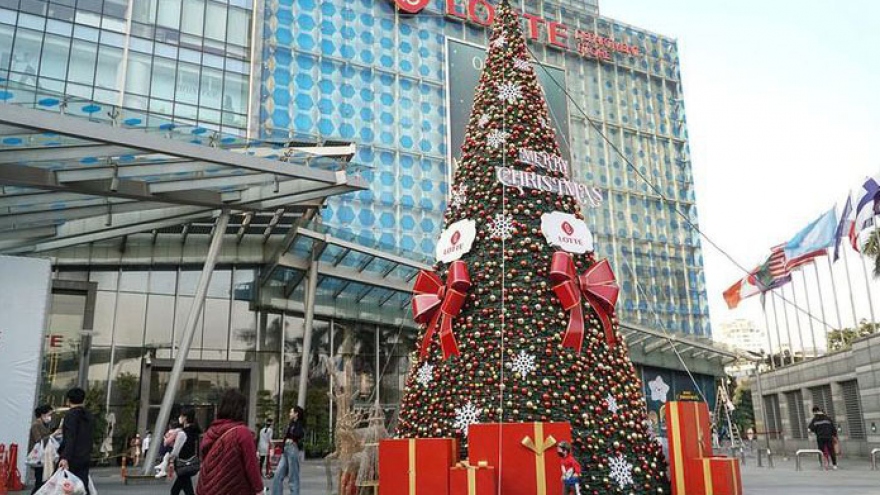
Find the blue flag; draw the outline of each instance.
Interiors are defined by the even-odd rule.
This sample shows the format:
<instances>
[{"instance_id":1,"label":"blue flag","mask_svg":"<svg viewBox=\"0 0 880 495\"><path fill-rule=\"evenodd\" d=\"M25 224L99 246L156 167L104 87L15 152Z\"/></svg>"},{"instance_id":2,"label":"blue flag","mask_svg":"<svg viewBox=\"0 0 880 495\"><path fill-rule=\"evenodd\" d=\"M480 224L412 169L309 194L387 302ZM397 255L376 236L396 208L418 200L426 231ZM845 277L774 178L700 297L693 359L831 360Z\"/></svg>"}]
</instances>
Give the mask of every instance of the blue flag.
<instances>
[{"instance_id":1,"label":"blue flag","mask_svg":"<svg viewBox=\"0 0 880 495\"><path fill-rule=\"evenodd\" d=\"M793 260L798 258L832 246L835 242L834 238L838 220L834 208L832 208L812 222L805 228L796 234L784 247L785 255L787 260Z\"/></svg>"},{"instance_id":2,"label":"blue flag","mask_svg":"<svg viewBox=\"0 0 880 495\"><path fill-rule=\"evenodd\" d=\"M839 251L842 238L845 235L849 220L848 220L852 210L852 201L851 197L848 197L842 213L839 219L837 227L835 231L834 238L835 239L833 261L837 261L840 255Z\"/></svg>"}]
</instances>

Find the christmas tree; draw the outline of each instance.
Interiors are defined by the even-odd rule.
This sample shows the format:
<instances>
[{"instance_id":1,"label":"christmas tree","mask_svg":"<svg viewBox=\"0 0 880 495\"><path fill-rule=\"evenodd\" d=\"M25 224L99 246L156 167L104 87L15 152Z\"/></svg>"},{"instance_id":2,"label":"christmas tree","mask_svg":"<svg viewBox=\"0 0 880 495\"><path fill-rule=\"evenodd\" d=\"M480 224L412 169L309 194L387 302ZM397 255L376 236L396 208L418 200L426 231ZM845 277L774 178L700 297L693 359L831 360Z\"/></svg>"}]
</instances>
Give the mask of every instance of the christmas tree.
<instances>
[{"instance_id":1,"label":"christmas tree","mask_svg":"<svg viewBox=\"0 0 880 495\"><path fill-rule=\"evenodd\" d=\"M549 110L521 32L519 16L504 2L497 10L484 70L478 85L459 164L454 177L453 198L445 214L445 226L472 219L477 231L470 250L452 263L437 262L434 276L422 272L417 279L413 305L417 321L425 324L405 388L397 433L400 437L458 437L466 446L468 425L479 422L565 421L571 423L574 454L583 465L582 493L670 493L662 451L649 432L641 384L620 335L613 309L617 288L606 279L612 275L607 261L597 263L592 252L568 253L544 240L542 215L558 212L584 220L577 199L580 189L572 188L557 144ZM519 181L519 188L503 185ZM585 287L598 280L591 292Z\"/></svg>"}]
</instances>

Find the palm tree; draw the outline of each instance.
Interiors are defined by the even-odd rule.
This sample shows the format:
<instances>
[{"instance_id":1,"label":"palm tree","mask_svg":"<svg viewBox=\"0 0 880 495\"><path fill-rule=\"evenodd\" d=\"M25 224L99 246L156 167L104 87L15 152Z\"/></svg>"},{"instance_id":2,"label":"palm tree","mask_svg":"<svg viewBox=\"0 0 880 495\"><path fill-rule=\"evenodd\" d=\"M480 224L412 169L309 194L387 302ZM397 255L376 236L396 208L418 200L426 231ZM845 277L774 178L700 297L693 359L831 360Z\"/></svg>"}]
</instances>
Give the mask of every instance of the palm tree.
<instances>
[{"instance_id":1,"label":"palm tree","mask_svg":"<svg viewBox=\"0 0 880 495\"><path fill-rule=\"evenodd\" d=\"M880 278L880 231L875 229L869 236L867 241L862 249L862 254L872 257L874 262L873 269L873 274L875 278Z\"/></svg>"}]
</instances>

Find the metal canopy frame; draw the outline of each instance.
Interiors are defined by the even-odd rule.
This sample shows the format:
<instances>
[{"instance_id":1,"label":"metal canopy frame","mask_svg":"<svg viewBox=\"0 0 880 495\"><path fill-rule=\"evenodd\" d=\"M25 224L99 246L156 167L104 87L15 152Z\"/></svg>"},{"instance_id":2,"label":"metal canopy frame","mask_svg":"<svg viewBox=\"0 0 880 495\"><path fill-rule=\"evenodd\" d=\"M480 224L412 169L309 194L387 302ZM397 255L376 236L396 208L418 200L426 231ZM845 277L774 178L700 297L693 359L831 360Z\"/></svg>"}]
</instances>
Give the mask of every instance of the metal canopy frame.
<instances>
[{"instance_id":1,"label":"metal canopy frame","mask_svg":"<svg viewBox=\"0 0 880 495\"><path fill-rule=\"evenodd\" d=\"M313 211L321 206L326 197L368 188L364 180L350 173L356 149L353 143L272 143L245 140L197 126L178 124L153 118L153 126L142 125L151 118L114 107L105 115L98 104L52 95L39 90L7 83L0 109L0 253L17 254L38 252L171 227L199 219L215 217L221 210L254 214L269 210L280 217L283 213ZM266 228L266 239L273 230L271 225Z\"/></svg>"}]
</instances>

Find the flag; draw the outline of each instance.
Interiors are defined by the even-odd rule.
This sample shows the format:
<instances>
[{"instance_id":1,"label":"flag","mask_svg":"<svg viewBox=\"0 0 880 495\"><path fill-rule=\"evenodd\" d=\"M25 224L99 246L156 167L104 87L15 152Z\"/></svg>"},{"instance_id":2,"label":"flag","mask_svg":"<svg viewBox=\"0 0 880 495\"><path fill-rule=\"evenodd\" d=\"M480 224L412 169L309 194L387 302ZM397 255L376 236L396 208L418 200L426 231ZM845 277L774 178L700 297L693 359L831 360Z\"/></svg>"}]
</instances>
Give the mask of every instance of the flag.
<instances>
[{"instance_id":1,"label":"flag","mask_svg":"<svg viewBox=\"0 0 880 495\"><path fill-rule=\"evenodd\" d=\"M834 250L833 261L836 262L840 255L839 250L841 241L849 221L849 217L852 211L852 200L850 195L848 197L842 213L838 221L834 236Z\"/></svg>"},{"instance_id":2,"label":"flag","mask_svg":"<svg viewBox=\"0 0 880 495\"><path fill-rule=\"evenodd\" d=\"M817 252L825 249L834 245L836 229L838 223L835 208L831 208L799 232L790 240L784 246L785 255L789 265L798 262L800 257L804 256L813 257L812 255Z\"/></svg>"},{"instance_id":3,"label":"flag","mask_svg":"<svg viewBox=\"0 0 880 495\"><path fill-rule=\"evenodd\" d=\"M795 259L789 260L786 263L786 269L790 272L802 266L813 262L815 258L826 255L827 253L826 249L822 249L813 252L802 255Z\"/></svg>"},{"instance_id":4,"label":"flag","mask_svg":"<svg viewBox=\"0 0 880 495\"><path fill-rule=\"evenodd\" d=\"M861 245L861 235L864 230L873 227L873 217L877 214L876 210L877 206L876 202L880 193L880 186L874 178L868 178L862 186L858 194L858 199L856 208L855 223L854 231L857 242L856 246ZM856 251L860 250L857 246Z\"/></svg>"},{"instance_id":5,"label":"flag","mask_svg":"<svg viewBox=\"0 0 880 495\"><path fill-rule=\"evenodd\" d=\"M856 252L860 252L859 246L858 244L858 240L855 228L855 221L850 221L849 223L848 236L852 247Z\"/></svg>"},{"instance_id":6,"label":"flag","mask_svg":"<svg viewBox=\"0 0 880 495\"><path fill-rule=\"evenodd\" d=\"M783 244L771 248L771 254L765 262L755 271L756 285L764 292L780 287L791 280L791 276L786 266L786 259Z\"/></svg>"},{"instance_id":7,"label":"flag","mask_svg":"<svg viewBox=\"0 0 880 495\"><path fill-rule=\"evenodd\" d=\"M741 301L741 300L761 293L760 289L756 283L754 271L747 276L733 284L731 287L724 291L723 295L729 309L735 309Z\"/></svg>"}]
</instances>

